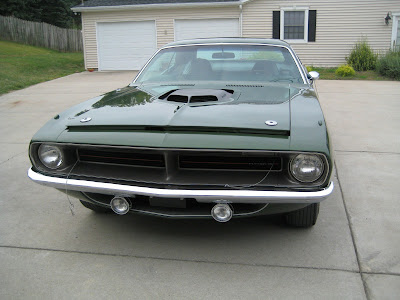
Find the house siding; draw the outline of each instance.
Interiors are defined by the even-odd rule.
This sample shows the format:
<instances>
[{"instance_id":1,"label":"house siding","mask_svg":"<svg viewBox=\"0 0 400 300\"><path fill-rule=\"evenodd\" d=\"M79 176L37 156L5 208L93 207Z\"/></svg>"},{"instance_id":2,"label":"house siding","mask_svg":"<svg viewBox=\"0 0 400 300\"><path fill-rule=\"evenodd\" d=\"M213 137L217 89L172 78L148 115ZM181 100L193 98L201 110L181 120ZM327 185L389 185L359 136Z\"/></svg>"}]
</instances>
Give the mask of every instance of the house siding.
<instances>
[{"instance_id":1,"label":"house siding","mask_svg":"<svg viewBox=\"0 0 400 300\"><path fill-rule=\"evenodd\" d=\"M291 1L287 0L252 0L243 4L242 23L242 36L246 37L267 38L272 38L272 19L273 11L278 11L283 7L307 7L311 10L317 10L316 33L316 41L305 43L292 43L292 46L304 64L316 66L334 67L345 63L345 57L348 56L355 43L363 37L367 38L373 49L379 53L384 53L391 47L392 21L386 26L384 18L388 12L400 12L400 0L338 0L334 1L330 0ZM172 8L111 11L107 12L83 12L82 17L86 68L98 68L96 29L96 22L111 22L156 20L157 47L161 47L167 43L174 41L174 19L240 18L240 6L223 6L225 7L195 8Z\"/></svg>"},{"instance_id":2,"label":"house siding","mask_svg":"<svg viewBox=\"0 0 400 300\"><path fill-rule=\"evenodd\" d=\"M289 1L253 0L243 5L243 9L242 32L244 37L272 38L272 19L273 11L278 11L283 7L289 7L293 6L302 7L307 7L311 10L317 10L316 35L316 41L305 43L292 43L292 46L304 64L307 65L331 67L337 66L345 63L345 57L348 56L355 43L363 37L367 38L369 43L373 49L379 53L384 53L390 48L392 27L392 21L389 25L385 25L384 18L388 12L400 12L400 1L396 0L351 0L341 0Z\"/></svg>"},{"instance_id":3,"label":"house siding","mask_svg":"<svg viewBox=\"0 0 400 300\"><path fill-rule=\"evenodd\" d=\"M96 33L96 22L112 22L156 20L157 44L157 48L174 41L174 19L199 19L222 18L239 18L239 7L236 6L228 7L194 8L137 10L131 10L103 12L86 12L82 13L83 32L85 53L85 68L98 68L97 44Z\"/></svg>"}]
</instances>

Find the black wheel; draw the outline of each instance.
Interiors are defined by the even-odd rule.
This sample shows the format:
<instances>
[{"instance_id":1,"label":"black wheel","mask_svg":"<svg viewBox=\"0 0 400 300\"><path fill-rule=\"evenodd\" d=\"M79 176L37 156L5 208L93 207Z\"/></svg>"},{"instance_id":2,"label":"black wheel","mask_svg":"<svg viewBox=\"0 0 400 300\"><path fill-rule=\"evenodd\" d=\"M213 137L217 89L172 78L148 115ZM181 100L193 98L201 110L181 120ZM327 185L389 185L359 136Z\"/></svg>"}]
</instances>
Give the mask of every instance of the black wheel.
<instances>
[{"instance_id":1,"label":"black wheel","mask_svg":"<svg viewBox=\"0 0 400 300\"><path fill-rule=\"evenodd\" d=\"M97 213L106 213L111 212L111 209L94 204L81 200L80 199L81 204L85 207Z\"/></svg>"},{"instance_id":2,"label":"black wheel","mask_svg":"<svg viewBox=\"0 0 400 300\"><path fill-rule=\"evenodd\" d=\"M319 203L314 203L303 208L292 212L287 214L285 217L286 221L286 224L297 227L310 227L316 224L319 212Z\"/></svg>"}]
</instances>

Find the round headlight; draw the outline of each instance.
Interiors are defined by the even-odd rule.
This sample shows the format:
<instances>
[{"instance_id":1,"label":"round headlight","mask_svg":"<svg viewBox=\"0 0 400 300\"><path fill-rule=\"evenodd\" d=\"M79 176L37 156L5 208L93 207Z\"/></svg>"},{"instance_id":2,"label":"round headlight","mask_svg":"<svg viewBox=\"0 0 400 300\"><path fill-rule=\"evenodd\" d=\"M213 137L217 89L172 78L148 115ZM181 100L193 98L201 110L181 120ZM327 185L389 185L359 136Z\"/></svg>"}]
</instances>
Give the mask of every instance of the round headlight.
<instances>
[{"instance_id":1,"label":"round headlight","mask_svg":"<svg viewBox=\"0 0 400 300\"><path fill-rule=\"evenodd\" d=\"M38 153L40 160L43 164L45 166L48 168L52 169L56 169L60 167L63 161L63 156L62 152L59 147L50 145L43 144L38 148Z\"/></svg>"},{"instance_id":2,"label":"round headlight","mask_svg":"<svg viewBox=\"0 0 400 300\"><path fill-rule=\"evenodd\" d=\"M301 182L313 182L319 179L323 173L324 169L324 165L322 160L316 155L300 154L293 158L290 164L290 169L291 173L294 177L296 179Z\"/></svg>"}]
</instances>

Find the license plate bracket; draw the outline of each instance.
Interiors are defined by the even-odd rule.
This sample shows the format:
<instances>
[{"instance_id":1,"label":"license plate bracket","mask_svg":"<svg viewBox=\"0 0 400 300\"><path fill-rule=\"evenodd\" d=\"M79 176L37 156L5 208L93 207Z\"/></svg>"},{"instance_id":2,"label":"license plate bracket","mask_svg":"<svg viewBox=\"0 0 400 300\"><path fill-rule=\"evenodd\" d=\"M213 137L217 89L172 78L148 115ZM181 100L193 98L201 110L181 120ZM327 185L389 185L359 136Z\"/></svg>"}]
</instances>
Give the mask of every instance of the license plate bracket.
<instances>
[{"instance_id":1,"label":"license plate bracket","mask_svg":"<svg viewBox=\"0 0 400 300\"><path fill-rule=\"evenodd\" d=\"M187 201L186 199L174 198L153 197L152 197L150 197L149 200L149 204L152 206L164 207L173 208L187 208Z\"/></svg>"}]
</instances>

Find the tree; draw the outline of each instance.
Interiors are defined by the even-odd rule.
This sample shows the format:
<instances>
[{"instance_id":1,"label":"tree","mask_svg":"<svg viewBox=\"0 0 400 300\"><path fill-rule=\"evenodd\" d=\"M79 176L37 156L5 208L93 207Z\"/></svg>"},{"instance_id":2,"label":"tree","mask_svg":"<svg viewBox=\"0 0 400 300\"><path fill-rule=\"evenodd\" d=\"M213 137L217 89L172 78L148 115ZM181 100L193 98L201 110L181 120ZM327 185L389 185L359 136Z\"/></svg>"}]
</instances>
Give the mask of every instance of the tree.
<instances>
[{"instance_id":1,"label":"tree","mask_svg":"<svg viewBox=\"0 0 400 300\"><path fill-rule=\"evenodd\" d=\"M79 0L2 0L0 3L0 15L11 16L30 21L43 22L57 26L67 28L76 27L80 27L81 21L80 16L75 15L70 8L82 2Z\"/></svg>"},{"instance_id":2,"label":"tree","mask_svg":"<svg viewBox=\"0 0 400 300\"><path fill-rule=\"evenodd\" d=\"M41 9L40 4L41 0L4 0L0 2L0 15L9 16L13 16L22 19L32 21L41 21Z\"/></svg>"},{"instance_id":3,"label":"tree","mask_svg":"<svg viewBox=\"0 0 400 300\"><path fill-rule=\"evenodd\" d=\"M71 26L71 17L69 14L69 9L64 1L60 0L41 0L41 6L42 10L41 15L41 21L47 23L55 25L55 26L67 28Z\"/></svg>"},{"instance_id":4,"label":"tree","mask_svg":"<svg viewBox=\"0 0 400 300\"><path fill-rule=\"evenodd\" d=\"M82 3L82 0L64 0L65 3L68 8L68 14L69 14L71 19L70 19L72 24L70 25L74 28L81 28L81 16L79 12L79 14L75 14L70 8L77 5Z\"/></svg>"}]
</instances>

